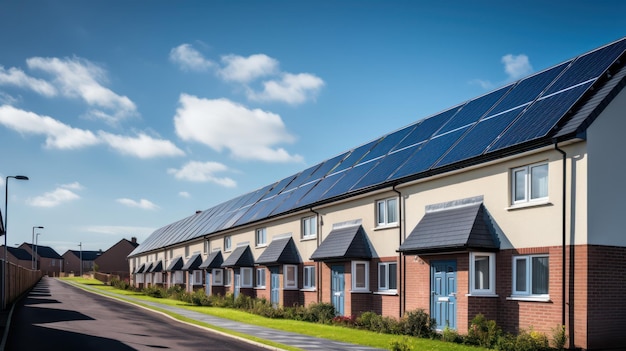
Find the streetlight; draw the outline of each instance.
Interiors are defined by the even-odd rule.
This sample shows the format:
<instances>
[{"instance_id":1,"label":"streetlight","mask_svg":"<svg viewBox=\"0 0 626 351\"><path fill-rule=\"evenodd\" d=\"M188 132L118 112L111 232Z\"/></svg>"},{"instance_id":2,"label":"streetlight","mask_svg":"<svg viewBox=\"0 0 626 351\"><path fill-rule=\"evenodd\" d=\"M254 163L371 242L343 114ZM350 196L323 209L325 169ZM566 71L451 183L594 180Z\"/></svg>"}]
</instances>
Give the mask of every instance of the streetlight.
<instances>
[{"instance_id":1,"label":"streetlight","mask_svg":"<svg viewBox=\"0 0 626 351\"><path fill-rule=\"evenodd\" d=\"M4 234L4 259L2 271L2 281L1 288L2 310L6 309L6 280L7 254L7 237L8 229L7 231L8 223L8 182L11 177L18 180L29 180L28 176L19 175L14 176L6 176L5 183L5 203Z\"/></svg>"},{"instance_id":2,"label":"streetlight","mask_svg":"<svg viewBox=\"0 0 626 351\"><path fill-rule=\"evenodd\" d=\"M42 234L41 233L37 233L36 235L35 244L35 257L38 257L38 236Z\"/></svg>"},{"instance_id":3,"label":"streetlight","mask_svg":"<svg viewBox=\"0 0 626 351\"><path fill-rule=\"evenodd\" d=\"M35 243L34 236L34 229L44 229L44 227L42 226L33 226L32 229L32 239L31 243L32 247L31 248L31 252L33 251ZM36 260L34 256L33 256L31 260L32 262L32 269L35 270L36 266L35 261L36 263Z\"/></svg>"}]
</instances>

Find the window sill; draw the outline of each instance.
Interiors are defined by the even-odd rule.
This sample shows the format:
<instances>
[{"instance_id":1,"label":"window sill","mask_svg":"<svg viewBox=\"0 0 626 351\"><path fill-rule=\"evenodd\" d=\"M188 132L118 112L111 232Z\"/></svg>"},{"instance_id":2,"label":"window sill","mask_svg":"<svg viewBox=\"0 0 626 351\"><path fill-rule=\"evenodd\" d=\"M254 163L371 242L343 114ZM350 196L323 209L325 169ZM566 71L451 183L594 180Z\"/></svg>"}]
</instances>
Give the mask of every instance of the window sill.
<instances>
[{"instance_id":1,"label":"window sill","mask_svg":"<svg viewBox=\"0 0 626 351\"><path fill-rule=\"evenodd\" d=\"M373 228L373 231L383 230L390 229L399 228L399 224L397 223L390 223L392 224L380 225L379 225Z\"/></svg>"},{"instance_id":2,"label":"window sill","mask_svg":"<svg viewBox=\"0 0 626 351\"><path fill-rule=\"evenodd\" d=\"M318 237L314 236L310 236L312 237L302 237L300 240L300 242L307 241L315 240Z\"/></svg>"},{"instance_id":3,"label":"window sill","mask_svg":"<svg viewBox=\"0 0 626 351\"><path fill-rule=\"evenodd\" d=\"M258 286L253 288L256 290L264 290L267 288L264 286Z\"/></svg>"},{"instance_id":4,"label":"window sill","mask_svg":"<svg viewBox=\"0 0 626 351\"><path fill-rule=\"evenodd\" d=\"M361 294L368 294L373 293L369 290L351 290L350 293Z\"/></svg>"},{"instance_id":5,"label":"window sill","mask_svg":"<svg viewBox=\"0 0 626 351\"><path fill-rule=\"evenodd\" d=\"M263 248L267 247L267 244L260 244L255 246L256 249Z\"/></svg>"},{"instance_id":6,"label":"window sill","mask_svg":"<svg viewBox=\"0 0 626 351\"><path fill-rule=\"evenodd\" d=\"M283 290L287 290L294 291L300 290L296 287L284 287Z\"/></svg>"},{"instance_id":7,"label":"window sill","mask_svg":"<svg viewBox=\"0 0 626 351\"><path fill-rule=\"evenodd\" d=\"M300 291L305 292L313 292L317 291L316 288L302 288L304 289L300 289Z\"/></svg>"},{"instance_id":8,"label":"window sill","mask_svg":"<svg viewBox=\"0 0 626 351\"><path fill-rule=\"evenodd\" d=\"M491 298L495 298L499 297L499 295L491 293L471 293L469 294L465 294L466 297L480 297Z\"/></svg>"},{"instance_id":9,"label":"window sill","mask_svg":"<svg viewBox=\"0 0 626 351\"><path fill-rule=\"evenodd\" d=\"M506 208L507 211L512 211L520 209L538 207L549 206L553 206L553 204L547 199L543 200L530 202L526 202L512 205Z\"/></svg>"},{"instance_id":10,"label":"window sill","mask_svg":"<svg viewBox=\"0 0 626 351\"><path fill-rule=\"evenodd\" d=\"M398 296L398 294L396 290L391 290L389 291L378 291L373 293L373 294L378 295L394 296Z\"/></svg>"},{"instance_id":11,"label":"window sill","mask_svg":"<svg viewBox=\"0 0 626 351\"><path fill-rule=\"evenodd\" d=\"M548 296L510 296L506 298L507 300L516 301L538 302L551 302L550 297Z\"/></svg>"}]
</instances>

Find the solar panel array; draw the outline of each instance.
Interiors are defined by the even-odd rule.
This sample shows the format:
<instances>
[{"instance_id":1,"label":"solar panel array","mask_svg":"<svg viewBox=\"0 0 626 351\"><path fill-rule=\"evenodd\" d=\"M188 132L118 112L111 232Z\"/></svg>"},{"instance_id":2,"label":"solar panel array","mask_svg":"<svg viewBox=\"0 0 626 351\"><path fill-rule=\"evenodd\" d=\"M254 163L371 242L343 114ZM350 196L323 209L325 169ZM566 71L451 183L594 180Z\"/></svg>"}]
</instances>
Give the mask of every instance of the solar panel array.
<instances>
[{"instance_id":1,"label":"solar panel array","mask_svg":"<svg viewBox=\"0 0 626 351\"><path fill-rule=\"evenodd\" d=\"M549 137L570 110L626 50L626 37L615 42L434 115L313 166L299 173L156 230L131 255L162 248L199 237L328 201L371 188L400 181L445 167Z\"/></svg>"}]
</instances>

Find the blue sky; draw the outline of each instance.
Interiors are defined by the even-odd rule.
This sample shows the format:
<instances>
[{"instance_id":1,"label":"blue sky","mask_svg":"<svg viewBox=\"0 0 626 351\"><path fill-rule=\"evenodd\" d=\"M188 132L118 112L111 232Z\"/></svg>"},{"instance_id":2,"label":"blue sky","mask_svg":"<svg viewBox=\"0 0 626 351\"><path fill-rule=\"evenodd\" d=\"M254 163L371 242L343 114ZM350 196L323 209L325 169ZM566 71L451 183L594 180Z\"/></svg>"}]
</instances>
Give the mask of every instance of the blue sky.
<instances>
[{"instance_id":1,"label":"blue sky","mask_svg":"<svg viewBox=\"0 0 626 351\"><path fill-rule=\"evenodd\" d=\"M38 241L62 254L68 249L105 250L123 238L137 237L140 243L157 228L283 178L368 141L529 74L544 69L624 36L626 3L622 1L529 1L521 2L483 1L71 1L0 1L0 171L2 190L6 176L27 175L30 181L9 180L8 246L31 241L33 226L45 226Z\"/></svg>"}]
</instances>

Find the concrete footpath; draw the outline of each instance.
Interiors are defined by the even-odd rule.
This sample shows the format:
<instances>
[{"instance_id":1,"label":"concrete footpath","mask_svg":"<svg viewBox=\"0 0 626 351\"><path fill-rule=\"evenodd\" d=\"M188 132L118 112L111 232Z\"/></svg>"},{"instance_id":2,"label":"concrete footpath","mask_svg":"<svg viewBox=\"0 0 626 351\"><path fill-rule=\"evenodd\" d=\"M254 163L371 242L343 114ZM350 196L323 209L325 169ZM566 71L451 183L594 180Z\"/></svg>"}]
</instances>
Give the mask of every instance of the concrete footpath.
<instances>
[{"instance_id":1,"label":"concrete footpath","mask_svg":"<svg viewBox=\"0 0 626 351\"><path fill-rule=\"evenodd\" d=\"M61 280L66 283L100 295L125 301L136 302L142 305L152 307L193 320L212 325L225 329L290 346L299 348L303 350L331 350L341 351L345 350L350 351L364 350L371 351L379 349L309 336L290 332L282 331L266 327L252 325L212 316L184 309L179 307L141 300L129 296L97 290L84 285ZM4 319L6 326L10 333L10 313L8 313ZM5 344L8 333L4 332L1 346Z\"/></svg>"}]
</instances>

